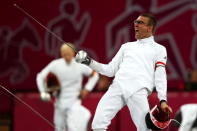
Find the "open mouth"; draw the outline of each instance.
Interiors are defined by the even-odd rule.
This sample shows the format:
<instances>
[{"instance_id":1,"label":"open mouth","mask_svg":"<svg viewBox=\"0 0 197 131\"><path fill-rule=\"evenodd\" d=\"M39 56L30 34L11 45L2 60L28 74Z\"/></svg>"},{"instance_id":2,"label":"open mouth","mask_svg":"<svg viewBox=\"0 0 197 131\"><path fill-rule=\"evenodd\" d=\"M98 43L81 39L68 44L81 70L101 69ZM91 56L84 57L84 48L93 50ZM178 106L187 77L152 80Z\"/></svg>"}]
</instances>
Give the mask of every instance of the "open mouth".
<instances>
[{"instance_id":1,"label":"open mouth","mask_svg":"<svg viewBox=\"0 0 197 131\"><path fill-rule=\"evenodd\" d=\"M140 31L137 29L135 29L135 33L138 33Z\"/></svg>"}]
</instances>

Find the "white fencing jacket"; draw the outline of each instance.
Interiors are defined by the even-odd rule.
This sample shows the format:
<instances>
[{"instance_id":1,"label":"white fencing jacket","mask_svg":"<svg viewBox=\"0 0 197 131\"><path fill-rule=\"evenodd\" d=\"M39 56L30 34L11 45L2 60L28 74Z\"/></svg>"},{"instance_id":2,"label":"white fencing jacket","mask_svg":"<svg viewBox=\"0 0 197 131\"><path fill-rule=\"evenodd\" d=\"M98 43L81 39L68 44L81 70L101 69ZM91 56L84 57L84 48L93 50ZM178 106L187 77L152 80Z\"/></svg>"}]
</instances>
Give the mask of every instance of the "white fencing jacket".
<instances>
[{"instance_id":1,"label":"white fencing jacket","mask_svg":"<svg viewBox=\"0 0 197 131\"><path fill-rule=\"evenodd\" d=\"M112 84L114 84L120 87L121 88L125 98L127 99L129 97L134 93L139 90L145 87L146 88L151 92L155 86L158 93L158 96L159 100L166 100L167 84L165 65L166 65L167 57L166 48L163 46L155 42L153 36L151 36L151 37L143 39L138 40L134 42L130 42L123 44L119 50L110 63L106 64L102 64L92 60L90 64L90 67L103 75L105 75L109 77L111 77L115 76L115 77Z\"/></svg>"}]
</instances>

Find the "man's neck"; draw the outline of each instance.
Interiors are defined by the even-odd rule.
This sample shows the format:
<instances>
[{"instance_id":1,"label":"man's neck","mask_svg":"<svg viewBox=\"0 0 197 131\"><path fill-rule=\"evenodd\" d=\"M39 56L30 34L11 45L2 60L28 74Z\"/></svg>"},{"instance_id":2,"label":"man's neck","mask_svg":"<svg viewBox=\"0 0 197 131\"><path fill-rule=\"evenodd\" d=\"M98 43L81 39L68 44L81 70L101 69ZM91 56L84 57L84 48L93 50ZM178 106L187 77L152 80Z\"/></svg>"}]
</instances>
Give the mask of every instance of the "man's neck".
<instances>
[{"instance_id":1,"label":"man's neck","mask_svg":"<svg viewBox=\"0 0 197 131\"><path fill-rule=\"evenodd\" d=\"M138 39L136 40L140 40L148 38L154 35L151 35L153 34L146 36Z\"/></svg>"}]
</instances>

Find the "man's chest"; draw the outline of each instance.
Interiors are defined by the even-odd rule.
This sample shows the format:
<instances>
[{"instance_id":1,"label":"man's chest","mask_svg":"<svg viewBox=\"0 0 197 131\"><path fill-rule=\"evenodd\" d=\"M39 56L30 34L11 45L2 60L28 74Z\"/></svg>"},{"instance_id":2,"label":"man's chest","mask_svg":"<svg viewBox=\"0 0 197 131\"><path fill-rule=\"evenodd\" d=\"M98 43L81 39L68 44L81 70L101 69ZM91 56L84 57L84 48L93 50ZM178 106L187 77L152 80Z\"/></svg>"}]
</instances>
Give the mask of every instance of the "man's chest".
<instances>
[{"instance_id":1,"label":"man's chest","mask_svg":"<svg viewBox=\"0 0 197 131\"><path fill-rule=\"evenodd\" d=\"M53 72L57 75L60 80L73 80L80 77L81 76L81 72L79 67L75 65L70 66L62 64L59 64L58 66L57 64L55 68L53 68Z\"/></svg>"},{"instance_id":2,"label":"man's chest","mask_svg":"<svg viewBox=\"0 0 197 131\"><path fill-rule=\"evenodd\" d=\"M140 44L132 44L134 45L126 46L128 47L124 49L123 58L123 59L130 60L128 59L137 60L143 60L150 61L154 61L155 56L156 52L153 46L152 45Z\"/></svg>"}]
</instances>

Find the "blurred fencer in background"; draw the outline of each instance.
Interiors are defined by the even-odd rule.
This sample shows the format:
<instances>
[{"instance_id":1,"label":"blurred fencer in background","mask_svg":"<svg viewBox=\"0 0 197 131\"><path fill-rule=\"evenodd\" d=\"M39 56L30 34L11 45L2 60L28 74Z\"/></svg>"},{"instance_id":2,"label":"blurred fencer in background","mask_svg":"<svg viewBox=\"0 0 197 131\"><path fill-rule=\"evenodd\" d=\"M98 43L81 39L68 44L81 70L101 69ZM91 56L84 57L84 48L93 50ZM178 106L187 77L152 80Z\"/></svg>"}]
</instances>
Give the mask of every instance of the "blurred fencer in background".
<instances>
[{"instance_id":1,"label":"blurred fencer in background","mask_svg":"<svg viewBox=\"0 0 197 131\"><path fill-rule=\"evenodd\" d=\"M74 56L75 56L74 45L70 43L63 43L60 49L61 57L63 58L56 59L49 63L42 71L37 74L37 79L36 79L41 98L44 101L49 101L52 95L55 96L54 111L54 117L55 131L87 131L88 122L89 122L91 115L90 111L85 107L81 104L81 100L87 97L88 93L93 89L98 80L99 76L95 71L84 65L80 64L76 62ZM83 76L88 76L89 78L83 89L82 86Z\"/></svg>"}]
</instances>

